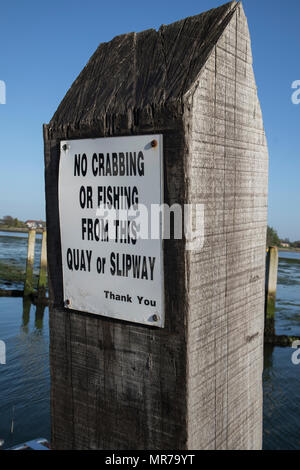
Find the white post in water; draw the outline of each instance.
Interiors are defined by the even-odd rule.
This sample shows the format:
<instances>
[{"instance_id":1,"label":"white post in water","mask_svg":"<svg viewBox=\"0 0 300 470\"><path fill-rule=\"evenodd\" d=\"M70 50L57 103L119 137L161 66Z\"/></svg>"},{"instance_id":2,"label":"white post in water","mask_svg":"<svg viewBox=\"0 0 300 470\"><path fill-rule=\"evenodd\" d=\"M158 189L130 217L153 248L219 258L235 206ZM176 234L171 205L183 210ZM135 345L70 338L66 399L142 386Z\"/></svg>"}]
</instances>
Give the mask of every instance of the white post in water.
<instances>
[{"instance_id":1,"label":"white post in water","mask_svg":"<svg viewBox=\"0 0 300 470\"><path fill-rule=\"evenodd\" d=\"M267 287L267 291L268 301L271 299L275 300L276 296L277 286L278 264L278 248L274 246L269 248L267 263L268 271Z\"/></svg>"},{"instance_id":2,"label":"white post in water","mask_svg":"<svg viewBox=\"0 0 300 470\"><path fill-rule=\"evenodd\" d=\"M45 297L47 280L47 234L46 229L44 232L43 230L42 243L41 251L40 266L40 270L38 288L38 297L41 298Z\"/></svg>"},{"instance_id":3,"label":"white post in water","mask_svg":"<svg viewBox=\"0 0 300 470\"><path fill-rule=\"evenodd\" d=\"M33 274L34 262L35 246L36 230L30 230L28 236L28 250L27 254L26 275L24 289L24 297L26 297L33 293L34 289L33 282Z\"/></svg>"},{"instance_id":4,"label":"white post in water","mask_svg":"<svg viewBox=\"0 0 300 470\"><path fill-rule=\"evenodd\" d=\"M6 345L4 341L0 340L0 364L5 365L6 363Z\"/></svg>"},{"instance_id":5,"label":"white post in water","mask_svg":"<svg viewBox=\"0 0 300 470\"><path fill-rule=\"evenodd\" d=\"M279 256L277 247L270 247L267 255L266 274L266 296L265 329L265 336L268 338L275 336L275 307L277 286L278 264L278 260Z\"/></svg>"}]
</instances>

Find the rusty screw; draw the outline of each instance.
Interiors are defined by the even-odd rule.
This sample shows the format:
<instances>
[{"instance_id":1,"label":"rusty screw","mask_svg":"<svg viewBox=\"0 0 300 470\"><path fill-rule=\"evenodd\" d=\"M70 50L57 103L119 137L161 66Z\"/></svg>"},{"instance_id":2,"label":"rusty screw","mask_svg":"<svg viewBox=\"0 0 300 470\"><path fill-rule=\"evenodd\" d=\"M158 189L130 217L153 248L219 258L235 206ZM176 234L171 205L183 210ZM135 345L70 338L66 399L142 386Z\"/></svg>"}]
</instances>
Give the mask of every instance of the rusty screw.
<instances>
[{"instance_id":1,"label":"rusty screw","mask_svg":"<svg viewBox=\"0 0 300 470\"><path fill-rule=\"evenodd\" d=\"M151 141L151 146L152 148L156 148L158 144L157 139L156 141L155 139Z\"/></svg>"},{"instance_id":2,"label":"rusty screw","mask_svg":"<svg viewBox=\"0 0 300 470\"><path fill-rule=\"evenodd\" d=\"M64 306L66 308L68 308L70 304L70 300L68 298L66 301L65 299Z\"/></svg>"}]
</instances>

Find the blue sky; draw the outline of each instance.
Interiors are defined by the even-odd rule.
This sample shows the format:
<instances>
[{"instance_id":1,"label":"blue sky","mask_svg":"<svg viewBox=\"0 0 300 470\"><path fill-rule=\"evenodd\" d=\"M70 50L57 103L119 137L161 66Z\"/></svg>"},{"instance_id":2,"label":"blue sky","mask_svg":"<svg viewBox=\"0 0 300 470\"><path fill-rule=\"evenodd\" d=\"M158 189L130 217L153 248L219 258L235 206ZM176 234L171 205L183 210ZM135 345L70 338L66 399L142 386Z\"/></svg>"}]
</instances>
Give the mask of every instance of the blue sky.
<instances>
[{"instance_id":1,"label":"blue sky","mask_svg":"<svg viewBox=\"0 0 300 470\"><path fill-rule=\"evenodd\" d=\"M44 218L44 188L42 124L49 121L66 92L99 44L112 38L118 34L158 27L220 5L226 2L217 0L136 1L118 1L108 2L92 0L53 0L49 2L30 0L13 0L1 3L0 54L0 79L7 83L7 103L0 106L0 217L9 214L21 219L34 218ZM298 213L300 202L300 190L299 186L300 166L298 138L300 115L300 105L293 105L291 101L291 85L294 80L300 80L299 60L300 40L299 28L300 0L244 0L243 4L247 16L252 39L255 72L269 146L270 161L269 208L269 223L277 229L281 237L300 240L300 220Z\"/></svg>"}]
</instances>

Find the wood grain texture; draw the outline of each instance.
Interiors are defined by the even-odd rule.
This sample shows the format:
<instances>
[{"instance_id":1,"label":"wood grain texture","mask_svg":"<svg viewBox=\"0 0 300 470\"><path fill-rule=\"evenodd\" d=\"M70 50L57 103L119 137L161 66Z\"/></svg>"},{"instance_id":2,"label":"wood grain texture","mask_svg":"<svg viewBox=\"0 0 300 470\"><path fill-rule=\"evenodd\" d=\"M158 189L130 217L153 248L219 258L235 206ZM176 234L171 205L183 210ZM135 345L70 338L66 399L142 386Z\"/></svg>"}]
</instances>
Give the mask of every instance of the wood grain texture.
<instances>
[{"instance_id":1,"label":"wood grain texture","mask_svg":"<svg viewBox=\"0 0 300 470\"><path fill-rule=\"evenodd\" d=\"M50 342L52 441L53 447L59 449L115 449L172 448L175 442L180 449L186 446L186 331L183 327L186 315L185 287L182 281L185 277L184 250L184 241L165 242L165 274L167 313L166 327L162 330L65 310L63 306L61 258L59 232L57 189L52 188L52 180L58 177L56 165L50 165L57 156L58 148L56 144L45 139L46 173L48 235L49 279L49 291L52 304L50 308ZM179 124L170 129L164 140L166 200L183 202L182 189L184 185L183 161L178 157L184 153L184 136Z\"/></svg>"},{"instance_id":2,"label":"wood grain texture","mask_svg":"<svg viewBox=\"0 0 300 470\"><path fill-rule=\"evenodd\" d=\"M242 6L240 4L233 17L213 50L194 87L186 96L190 113L186 117L190 144L188 201L205 205L205 244L200 252L190 252L188 260L188 290L189 294L188 331L188 447L194 449L260 449L262 445L262 372L263 368L264 292L268 172L268 152L252 66L251 46L247 22Z\"/></svg>"},{"instance_id":3,"label":"wood grain texture","mask_svg":"<svg viewBox=\"0 0 300 470\"><path fill-rule=\"evenodd\" d=\"M249 34L242 6L231 2L215 10L154 30L120 36L100 46L68 92L50 123L44 127L46 196L50 309L50 334L52 445L54 449L162 449L259 448L261 444L262 406L262 342L264 299L264 249L266 225L267 183L267 149L253 72ZM166 204L205 203L205 246L200 252L186 252L184 240L164 241L166 327L162 330L63 309L61 252L57 190L60 140L153 133L162 133L164 137L164 183Z\"/></svg>"},{"instance_id":4,"label":"wood grain texture","mask_svg":"<svg viewBox=\"0 0 300 470\"><path fill-rule=\"evenodd\" d=\"M115 37L112 41L100 45L63 99L48 127L49 131L58 136L60 130L67 133L86 128L87 135L94 126L102 135L112 135L138 131L143 124L150 129L157 124L157 118L150 120L154 110L169 107L175 119L180 111L176 109L185 93L192 85L211 51L233 14L237 2L231 2L223 6L194 17L190 17L167 26L163 25L158 31L152 29L138 33L131 33ZM165 125L164 119L161 124Z\"/></svg>"}]
</instances>

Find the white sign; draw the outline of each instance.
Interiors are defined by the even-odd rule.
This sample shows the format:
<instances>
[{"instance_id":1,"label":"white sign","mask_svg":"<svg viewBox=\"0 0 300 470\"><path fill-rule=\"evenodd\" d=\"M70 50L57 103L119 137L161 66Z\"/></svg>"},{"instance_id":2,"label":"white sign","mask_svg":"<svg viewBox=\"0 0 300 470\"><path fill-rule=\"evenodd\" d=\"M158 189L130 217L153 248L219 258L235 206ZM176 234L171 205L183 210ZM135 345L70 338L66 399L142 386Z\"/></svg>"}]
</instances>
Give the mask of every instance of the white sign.
<instances>
[{"instance_id":1,"label":"white sign","mask_svg":"<svg viewBox=\"0 0 300 470\"><path fill-rule=\"evenodd\" d=\"M145 224L145 210L149 215L153 206L159 207L163 203L162 148L163 139L161 135L149 135L145 136L118 137L61 141L59 173L59 205L63 272L63 285L65 305L69 309L87 312L113 318L159 327L164 327L164 292L162 236L161 222L158 223L157 237L153 237Z\"/></svg>"}]
</instances>

